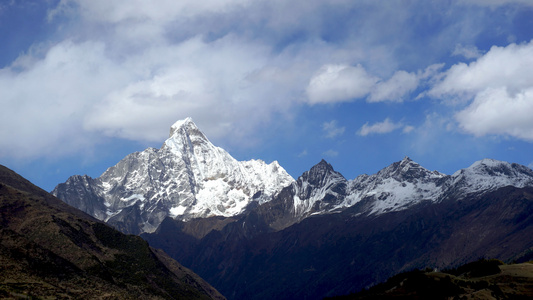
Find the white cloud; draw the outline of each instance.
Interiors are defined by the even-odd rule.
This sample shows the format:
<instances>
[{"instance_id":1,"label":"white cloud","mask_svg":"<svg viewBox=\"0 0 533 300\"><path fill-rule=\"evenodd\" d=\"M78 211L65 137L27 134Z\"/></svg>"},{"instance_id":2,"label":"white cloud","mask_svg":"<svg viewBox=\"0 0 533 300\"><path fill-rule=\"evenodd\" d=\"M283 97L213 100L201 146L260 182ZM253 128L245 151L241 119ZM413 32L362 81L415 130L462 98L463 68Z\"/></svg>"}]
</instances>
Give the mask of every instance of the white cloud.
<instances>
[{"instance_id":1,"label":"white cloud","mask_svg":"<svg viewBox=\"0 0 533 300\"><path fill-rule=\"evenodd\" d=\"M404 96L409 93L416 89L419 83L419 77L415 74L406 72L406 71L401 70L394 73L393 76L386 81L381 81L376 84L373 89L368 99L369 102L392 101L402 101Z\"/></svg>"},{"instance_id":2,"label":"white cloud","mask_svg":"<svg viewBox=\"0 0 533 300\"><path fill-rule=\"evenodd\" d=\"M345 127L339 127L336 120L333 120L329 122L324 122L322 128L325 133L326 138L334 138L338 136L343 134L345 130Z\"/></svg>"},{"instance_id":3,"label":"white cloud","mask_svg":"<svg viewBox=\"0 0 533 300\"><path fill-rule=\"evenodd\" d=\"M464 130L477 136L492 134L512 136L523 140L533 141L533 87L511 96L504 87L496 89L490 88L478 93L472 104L457 114L456 117L460 125Z\"/></svg>"},{"instance_id":4,"label":"white cloud","mask_svg":"<svg viewBox=\"0 0 533 300\"><path fill-rule=\"evenodd\" d=\"M207 134L214 138L223 135L229 129L217 125L227 123L232 124L248 115L255 109L262 112L249 124L250 128L240 128L241 132L253 128L255 124L268 118L273 111L280 107L279 102L275 98L268 101L261 97L247 97L263 88L262 81L249 82L246 78L250 72L263 66L265 55L262 48L244 44L230 36L212 43L206 43L199 38L195 38L175 46L153 49L153 54L142 56L147 61L147 68L155 74L131 83L127 86L108 95L105 102L87 116L87 129L100 130L109 135L136 140L162 140L168 128L176 119L191 116L200 124L205 126ZM167 60L173 62L163 67L157 67Z\"/></svg>"},{"instance_id":5,"label":"white cloud","mask_svg":"<svg viewBox=\"0 0 533 300\"><path fill-rule=\"evenodd\" d=\"M127 81L132 71L118 66L104 57L105 47L102 43L87 42L79 44L66 41L51 47L43 59L19 58L12 68L0 69L0 89L2 93L2 104L3 108L0 112L0 156L29 157L44 155L60 155L77 151L97 142L97 137L84 129L83 120L88 110L108 92Z\"/></svg>"},{"instance_id":6,"label":"white cloud","mask_svg":"<svg viewBox=\"0 0 533 300\"><path fill-rule=\"evenodd\" d=\"M96 42L77 43L66 41L53 46L44 52L44 58L34 57L30 54L19 58L12 66L0 70L0 83L4 108L0 113L2 133L0 156L27 157L76 153L82 149L88 149L104 137L118 137L138 141L163 141L167 136L169 126L178 119L191 116L213 140L230 134L236 143L253 142L253 131L276 113L287 114L295 101L289 90L294 86L294 78L289 74L293 69L279 70L276 74L284 76L284 82L275 82L266 77L249 77L257 70L262 70L269 59L268 48L255 44L250 44L232 36L227 36L207 44L200 36L175 45L155 46L148 48L141 55L131 54L119 60L114 58L104 43Z\"/></svg>"},{"instance_id":7,"label":"white cloud","mask_svg":"<svg viewBox=\"0 0 533 300\"><path fill-rule=\"evenodd\" d=\"M382 134L389 133L393 131L402 127L404 126L402 125L404 124L391 122L389 118L386 118L384 121L375 123L371 125L370 126L368 122L363 125L357 133L358 135L365 136L373 134Z\"/></svg>"},{"instance_id":8,"label":"white cloud","mask_svg":"<svg viewBox=\"0 0 533 300\"><path fill-rule=\"evenodd\" d=\"M321 67L321 69L312 77L306 90L309 102L310 104L323 103L329 103L353 101L355 99L367 97L368 102L394 101L401 102L406 95L414 90L418 87L420 79L424 79L425 73L416 74L407 72L402 70L397 71L387 80L382 80L378 77L369 74L360 64L355 66L332 64L328 64Z\"/></svg>"},{"instance_id":9,"label":"white cloud","mask_svg":"<svg viewBox=\"0 0 533 300\"><path fill-rule=\"evenodd\" d=\"M429 95L436 97L443 98L451 96L460 97L468 99L473 97L478 93L488 88L497 88L506 87L510 93L515 93L520 91L525 88L533 86L533 77L530 72L533 68L533 41L526 44L511 44L506 47L500 47L494 46L484 55L477 60L468 65L464 63L460 63L453 66L443 74L443 80L439 82L430 90Z\"/></svg>"},{"instance_id":10,"label":"white cloud","mask_svg":"<svg viewBox=\"0 0 533 300\"><path fill-rule=\"evenodd\" d=\"M322 67L311 79L306 90L309 99L309 103L313 104L320 103L330 103L350 101L355 98L361 98L367 95L378 80L378 78L369 75L361 65L352 66L339 64L333 65L329 64Z\"/></svg>"},{"instance_id":11,"label":"white cloud","mask_svg":"<svg viewBox=\"0 0 533 300\"><path fill-rule=\"evenodd\" d=\"M440 98L447 99L452 98L466 104L466 107L456 114L456 118L460 127L466 132L479 136L491 134L511 136L533 142L533 119L531 115L533 108L533 76L531 72L533 68L533 41L526 44L511 44L506 47L493 47L487 53L468 65L463 63L452 66L449 70L442 74L442 79L430 90L429 95Z\"/></svg>"}]
</instances>

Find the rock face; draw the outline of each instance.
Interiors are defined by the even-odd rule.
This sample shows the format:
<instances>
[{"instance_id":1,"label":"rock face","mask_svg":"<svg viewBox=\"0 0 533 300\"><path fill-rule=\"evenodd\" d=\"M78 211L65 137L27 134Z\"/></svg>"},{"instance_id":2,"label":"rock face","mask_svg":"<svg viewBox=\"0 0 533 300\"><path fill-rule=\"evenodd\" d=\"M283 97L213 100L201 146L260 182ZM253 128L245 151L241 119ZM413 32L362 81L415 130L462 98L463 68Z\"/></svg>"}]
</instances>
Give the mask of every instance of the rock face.
<instances>
[{"instance_id":1,"label":"rock face","mask_svg":"<svg viewBox=\"0 0 533 300\"><path fill-rule=\"evenodd\" d=\"M124 232L136 234L154 231L165 217L169 216L176 219L185 220L193 218L215 216L233 216L242 213L251 202L262 203L294 180L276 161L269 164L259 160L237 161L222 149L213 145L198 128L191 119L187 118L172 125L169 136L160 149L149 148L143 151L130 154L114 166L105 171L100 177L94 179L87 176L73 176L53 190L52 194L69 204L82 210L101 220L105 221Z\"/></svg>"}]
</instances>

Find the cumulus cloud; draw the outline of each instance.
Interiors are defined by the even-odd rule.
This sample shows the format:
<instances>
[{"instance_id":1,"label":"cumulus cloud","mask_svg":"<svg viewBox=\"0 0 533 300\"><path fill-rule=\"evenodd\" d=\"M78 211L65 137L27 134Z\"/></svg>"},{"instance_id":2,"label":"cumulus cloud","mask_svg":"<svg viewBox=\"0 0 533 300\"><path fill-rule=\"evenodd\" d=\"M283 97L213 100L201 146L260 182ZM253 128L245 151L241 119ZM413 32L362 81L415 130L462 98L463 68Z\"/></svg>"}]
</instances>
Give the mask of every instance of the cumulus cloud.
<instances>
[{"instance_id":1,"label":"cumulus cloud","mask_svg":"<svg viewBox=\"0 0 533 300\"><path fill-rule=\"evenodd\" d=\"M420 74L410 73L402 70L396 71L388 80L383 80L376 76L370 74L359 64L355 66L343 65L333 65L329 64L323 66L311 79L306 90L310 104L344 102L366 97L368 102L373 102L392 101L399 102L403 101L405 96L417 88L420 80L425 75L421 71Z\"/></svg>"},{"instance_id":2,"label":"cumulus cloud","mask_svg":"<svg viewBox=\"0 0 533 300\"><path fill-rule=\"evenodd\" d=\"M334 138L338 136L343 134L345 130L345 127L340 127L338 126L338 122L335 120L333 120L329 122L324 122L322 128L325 133L326 138Z\"/></svg>"},{"instance_id":3,"label":"cumulus cloud","mask_svg":"<svg viewBox=\"0 0 533 300\"><path fill-rule=\"evenodd\" d=\"M375 123L371 125L370 126L368 122L363 125L357 133L357 134L361 136L365 136L375 134L382 134L389 133L405 126L401 123L397 123L391 122L389 118L386 118L384 121Z\"/></svg>"},{"instance_id":4,"label":"cumulus cloud","mask_svg":"<svg viewBox=\"0 0 533 300\"><path fill-rule=\"evenodd\" d=\"M533 77L530 70L533 68L533 41L526 44L511 44L505 47L494 46L484 55L477 60L469 64L460 63L453 66L443 74L443 79L439 82L430 90L429 95L436 97L443 98L447 96L459 96L467 99L488 88L495 88L506 87L510 93L514 93L518 92L527 87L533 86Z\"/></svg>"},{"instance_id":5,"label":"cumulus cloud","mask_svg":"<svg viewBox=\"0 0 533 300\"><path fill-rule=\"evenodd\" d=\"M511 136L529 141L533 141L533 120L532 116L533 108L533 87L512 95L511 96L505 88L494 89L490 88L479 93L471 104L463 110L456 114L456 118L461 126L464 130L477 136L481 136L489 134L494 134Z\"/></svg>"},{"instance_id":6,"label":"cumulus cloud","mask_svg":"<svg viewBox=\"0 0 533 300\"><path fill-rule=\"evenodd\" d=\"M452 98L466 104L466 107L456 114L456 118L461 128L466 132L479 136L490 134L511 136L529 141L533 140L533 120L530 116L533 109L533 99L532 95L533 79L531 72L533 68L533 41L525 44L511 44L505 47L493 47L484 55L469 65L462 63L453 66L443 74L442 80L433 87L429 94L435 97L446 99Z\"/></svg>"},{"instance_id":7,"label":"cumulus cloud","mask_svg":"<svg viewBox=\"0 0 533 300\"><path fill-rule=\"evenodd\" d=\"M311 79L306 90L310 104L323 103L330 103L350 101L355 98L360 98L367 95L378 80L376 77L369 75L363 67L359 64L354 66L335 64L336 65L329 64L323 66Z\"/></svg>"}]
</instances>

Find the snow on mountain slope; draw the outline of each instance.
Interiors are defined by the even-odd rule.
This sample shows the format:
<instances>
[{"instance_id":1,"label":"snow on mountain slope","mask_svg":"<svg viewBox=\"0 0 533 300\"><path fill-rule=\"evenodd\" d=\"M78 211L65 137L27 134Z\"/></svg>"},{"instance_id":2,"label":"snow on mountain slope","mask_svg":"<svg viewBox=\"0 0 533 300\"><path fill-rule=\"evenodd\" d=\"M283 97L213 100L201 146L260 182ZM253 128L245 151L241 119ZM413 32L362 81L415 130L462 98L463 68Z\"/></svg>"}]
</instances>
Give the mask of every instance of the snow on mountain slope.
<instances>
[{"instance_id":1,"label":"snow on mountain slope","mask_svg":"<svg viewBox=\"0 0 533 300\"><path fill-rule=\"evenodd\" d=\"M440 193L440 188L447 175L434 171L429 171L407 157L405 157L402 161L396 162L381 170L376 174L369 176L360 176L350 182L350 195L347 203L342 205L347 206L360 200L372 198L373 202L369 213L380 213L395 210L399 210L420 202L424 200L432 200L437 198Z\"/></svg>"},{"instance_id":2,"label":"snow on mountain slope","mask_svg":"<svg viewBox=\"0 0 533 300\"><path fill-rule=\"evenodd\" d=\"M451 185L456 187L458 193L477 193L483 191L490 191L501 187L510 185L517 187L524 187L533 183L533 170L523 165L490 159L484 159L476 162L466 169L462 169L454 173L451 177Z\"/></svg>"},{"instance_id":3,"label":"snow on mountain slope","mask_svg":"<svg viewBox=\"0 0 533 300\"><path fill-rule=\"evenodd\" d=\"M339 200L345 197L347 181L340 173L336 172L330 164L323 160L322 161L300 176L297 181L293 183L294 195L293 203L295 216L304 217L311 213L319 213L332 210L336 205Z\"/></svg>"},{"instance_id":4,"label":"snow on mountain slope","mask_svg":"<svg viewBox=\"0 0 533 300\"><path fill-rule=\"evenodd\" d=\"M89 178L82 182L69 179L66 183L58 185L52 193L64 201L77 207L88 197L95 203L86 206L95 207L88 213L102 220L110 222L129 223L134 222L139 223L139 232L133 227L130 233L153 232L165 217L169 216L179 219L214 216L231 216L241 213L253 201L264 201L295 180L276 162L268 164L260 160L239 162L224 150L213 145L198 128L191 119L188 118L177 122L171 126L170 135L160 149L149 148L143 151L130 154L114 166L105 171L99 178L93 179Z\"/></svg>"}]
</instances>

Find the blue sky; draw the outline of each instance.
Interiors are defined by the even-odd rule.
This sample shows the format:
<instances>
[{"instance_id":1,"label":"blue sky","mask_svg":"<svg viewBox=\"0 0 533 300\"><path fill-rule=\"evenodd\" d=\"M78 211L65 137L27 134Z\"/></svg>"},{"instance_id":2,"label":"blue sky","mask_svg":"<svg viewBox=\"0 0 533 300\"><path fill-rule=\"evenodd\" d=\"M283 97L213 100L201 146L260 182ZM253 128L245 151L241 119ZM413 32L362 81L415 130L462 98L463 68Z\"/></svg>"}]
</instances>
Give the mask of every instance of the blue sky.
<instances>
[{"instance_id":1,"label":"blue sky","mask_svg":"<svg viewBox=\"0 0 533 300\"><path fill-rule=\"evenodd\" d=\"M174 121L191 117L215 145L222 147L239 160L260 159L270 162L276 159L295 178L324 158L350 180L363 173L372 174L407 155L428 169L450 174L483 158L491 158L533 166L533 0L368 1L262 0L150 1L64 0L33 1L0 1L0 161L48 191L74 174L86 174L96 177L130 153L162 145Z\"/></svg>"}]
</instances>

